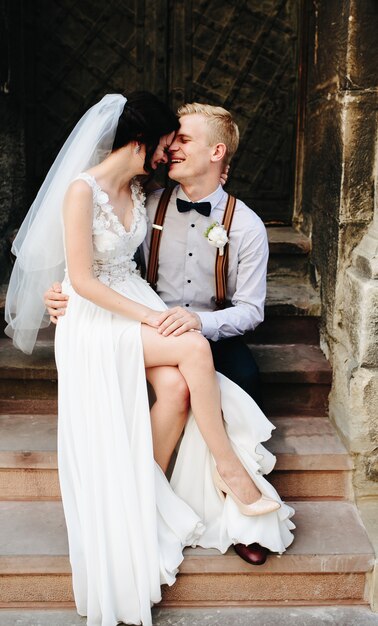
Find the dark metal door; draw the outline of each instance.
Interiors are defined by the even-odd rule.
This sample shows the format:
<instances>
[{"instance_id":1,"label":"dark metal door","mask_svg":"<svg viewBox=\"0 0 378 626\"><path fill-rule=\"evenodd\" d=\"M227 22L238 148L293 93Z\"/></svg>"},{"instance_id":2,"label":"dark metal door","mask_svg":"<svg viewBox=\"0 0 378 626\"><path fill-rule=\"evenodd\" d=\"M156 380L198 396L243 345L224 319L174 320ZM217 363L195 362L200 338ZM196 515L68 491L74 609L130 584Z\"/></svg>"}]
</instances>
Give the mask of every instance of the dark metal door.
<instances>
[{"instance_id":1,"label":"dark metal door","mask_svg":"<svg viewBox=\"0 0 378 626\"><path fill-rule=\"evenodd\" d=\"M32 197L67 134L84 111L105 93L129 91L136 88L150 89L176 107L186 101L195 100L223 106L232 110L241 129L241 145L235 158L230 179L230 190L243 199L268 222L288 223L291 219L294 178L296 97L297 87L299 0L135 0L131 2L119 0L40 0L24 4L26 67L25 98L26 108L26 137L29 193Z\"/></svg>"}]
</instances>

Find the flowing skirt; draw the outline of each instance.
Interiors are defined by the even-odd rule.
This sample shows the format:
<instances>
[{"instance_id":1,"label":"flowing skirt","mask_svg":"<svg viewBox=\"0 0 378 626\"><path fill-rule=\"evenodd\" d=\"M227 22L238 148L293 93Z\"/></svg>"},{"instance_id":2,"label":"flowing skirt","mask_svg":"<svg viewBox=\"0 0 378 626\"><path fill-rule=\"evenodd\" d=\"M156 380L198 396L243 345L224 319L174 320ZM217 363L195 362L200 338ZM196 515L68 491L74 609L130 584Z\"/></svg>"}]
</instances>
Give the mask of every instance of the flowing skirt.
<instances>
[{"instance_id":1,"label":"flowing skirt","mask_svg":"<svg viewBox=\"0 0 378 626\"><path fill-rule=\"evenodd\" d=\"M196 425L194 418L190 416L180 447L170 483L154 461L149 408L140 326L139 322L110 313L77 295L67 282L62 287L70 297L66 315L60 318L56 334L55 347L58 375L58 458L60 482L68 535L75 601L79 614L87 616L88 626L114 626L118 623L151 625L151 605L161 600L161 584L173 584L186 546L215 547L224 553L232 543L250 544L256 541L275 552L282 553L293 539L292 509L283 503L277 512L257 517L242 516L229 496L221 500L212 480L213 459ZM262 475L272 470L276 459L260 444L269 439L273 426L247 394L224 376L218 374L221 390L222 408L228 433L235 450L253 478L261 492L280 501L278 494ZM137 273L115 287L125 296L158 310L167 308L161 299Z\"/></svg>"}]
</instances>

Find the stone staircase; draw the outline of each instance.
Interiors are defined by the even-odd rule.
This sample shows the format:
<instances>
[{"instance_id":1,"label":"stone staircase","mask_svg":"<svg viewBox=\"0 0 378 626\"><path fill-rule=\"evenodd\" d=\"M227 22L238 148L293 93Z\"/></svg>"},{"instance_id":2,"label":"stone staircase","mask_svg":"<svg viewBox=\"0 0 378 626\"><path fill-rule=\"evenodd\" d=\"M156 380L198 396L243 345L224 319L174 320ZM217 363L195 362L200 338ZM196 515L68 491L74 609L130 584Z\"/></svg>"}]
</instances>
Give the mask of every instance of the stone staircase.
<instances>
[{"instance_id":1,"label":"stone staircase","mask_svg":"<svg viewBox=\"0 0 378 626\"><path fill-rule=\"evenodd\" d=\"M241 560L232 549L224 556L213 550L187 549L177 582L173 587L164 589L162 607L322 605L367 604L367 580L374 563L374 553L353 500L352 481L353 462L327 417L327 399L333 374L319 347L318 329L319 303L316 291L308 280L309 244L307 239L288 228L270 228L269 233L271 253L266 321L248 339L260 366L264 409L277 428L268 446L277 456L276 467L270 478L284 499L292 503L296 511L294 521L297 527L294 543L283 556L271 555L264 566L253 567ZM59 491L56 451L56 378L51 331L39 340L33 355L29 357L15 350L7 338L0 340L0 608L63 608L72 606L71 578L65 526Z\"/></svg>"}]
</instances>

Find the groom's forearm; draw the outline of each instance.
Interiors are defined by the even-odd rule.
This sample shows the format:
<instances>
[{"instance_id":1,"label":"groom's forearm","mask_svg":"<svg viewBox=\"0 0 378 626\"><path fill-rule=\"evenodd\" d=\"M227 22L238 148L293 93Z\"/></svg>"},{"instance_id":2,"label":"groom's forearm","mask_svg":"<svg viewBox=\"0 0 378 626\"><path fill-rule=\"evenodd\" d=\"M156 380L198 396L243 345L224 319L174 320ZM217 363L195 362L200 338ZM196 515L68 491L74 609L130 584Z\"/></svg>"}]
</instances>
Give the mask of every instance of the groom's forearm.
<instances>
[{"instance_id":1,"label":"groom's forearm","mask_svg":"<svg viewBox=\"0 0 378 626\"><path fill-rule=\"evenodd\" d=\"M215 341L245 334L248 330L253 330L264 320L264 307L263 300L261 305L257 306L253 304L238 304L221 310L201 312L197 312L200 318L202 326L202 334L208 339Z\"/></svg>"}]
</instances>

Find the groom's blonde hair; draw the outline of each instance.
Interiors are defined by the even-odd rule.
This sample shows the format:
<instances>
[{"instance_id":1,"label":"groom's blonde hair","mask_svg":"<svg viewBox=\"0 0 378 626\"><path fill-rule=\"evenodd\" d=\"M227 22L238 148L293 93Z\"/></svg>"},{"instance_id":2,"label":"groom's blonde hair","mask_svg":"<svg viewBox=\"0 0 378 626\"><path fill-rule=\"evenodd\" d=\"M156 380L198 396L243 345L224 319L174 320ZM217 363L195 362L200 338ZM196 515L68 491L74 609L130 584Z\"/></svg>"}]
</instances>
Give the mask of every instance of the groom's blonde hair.
<instances>
[{"instance_id":1,"label":"groom's blonde hair","mask_svg":"<svg viewBox=\"0 0 378 626\"><path fill-rule=\"evenodd\" d=\"M177 113L179 118L186 115L199 114L203 116L207 122L208 132L208 140L210 146L218 143L224 143L226 147L226 154L225 161L228 164L234 155L238 147L239 141L239 132L238 127L234 121L230 112L221 107L197 103L193 103L185 104L178 109Z\"/></svg>"}]
</instances>

